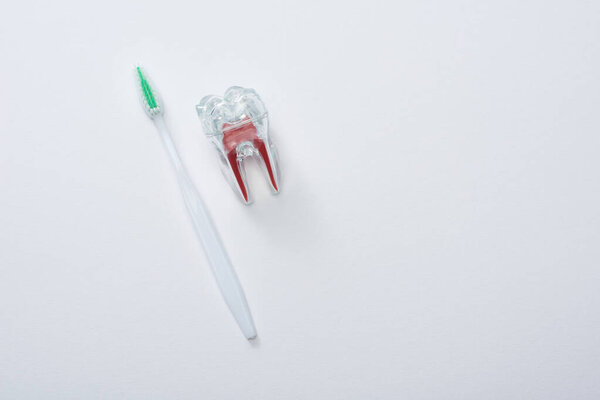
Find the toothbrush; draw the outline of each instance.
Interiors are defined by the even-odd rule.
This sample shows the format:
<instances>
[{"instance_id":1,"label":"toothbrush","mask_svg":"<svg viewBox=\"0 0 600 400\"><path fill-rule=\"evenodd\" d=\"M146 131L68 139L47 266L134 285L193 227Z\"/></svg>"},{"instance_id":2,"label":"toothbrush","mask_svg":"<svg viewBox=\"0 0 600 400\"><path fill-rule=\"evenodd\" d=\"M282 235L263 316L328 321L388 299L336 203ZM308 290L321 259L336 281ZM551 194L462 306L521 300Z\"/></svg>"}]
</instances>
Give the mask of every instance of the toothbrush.
<instances>
[{"instance_id":1,"label":"toothbrush","mask_svg":"<svg viewBox=\"0 0 600 400\"><path fill-rule=\"evenodd\" d=\"M224 299L244 335L248 340L254 339L257 335L251 314L242 288L207 210L202 200L190 178L179 156L163 117L163 110L158 96L153 90L140 67L136 67L137 76L140 90L142 103L148 116L153 120L172 165L176 172L183 199L196 233L203 247L215 278Z\"/></svg>"}]
</instances>

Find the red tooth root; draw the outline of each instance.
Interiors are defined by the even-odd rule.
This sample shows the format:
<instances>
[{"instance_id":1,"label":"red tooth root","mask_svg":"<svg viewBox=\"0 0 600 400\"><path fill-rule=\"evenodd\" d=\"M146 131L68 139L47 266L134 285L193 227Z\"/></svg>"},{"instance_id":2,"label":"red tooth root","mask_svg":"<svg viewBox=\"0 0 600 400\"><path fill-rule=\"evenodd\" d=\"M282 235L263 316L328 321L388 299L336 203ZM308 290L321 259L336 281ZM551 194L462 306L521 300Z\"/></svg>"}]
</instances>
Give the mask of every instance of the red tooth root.
<instances>
[{"instance_id":1,"label":"red tooth root","mask_svg":"<svg viewBox=\"0 0 600 400\"><path fill-rule=\"evenodd\" d=\"M237 159L237 151L234 149L227 154L229 163L245 201L248 202L248 196L246 188L240 171L240 167L239 163Z\"/></svg>"},{"instance_id":2,"label":"red tooth root","mask_svg":"<svg viewBox=\"0 0 600 400\"><path fill-rule=\"evenodd\" d=\"M271 161L265 145L264 141L260 139L256 139L254 142L254 146L258 149L259 153L263 159L267 169L271 183L276 192L278 191L278 187L275 179L273 169L272 171Z\"/></svg>"},{"instance_id":3,"label":"red tooth root","mask_svg":"<svg viewBox=\"0 0 600 400\"><path fill-rule=\"evenodd\" d=\"M256 128L249 118L242 121L242 126L231 128L234 124L223 124L223 130L224 134L223 139L223 143L229 163L238 185L246 202L248 202L248 196L246 186L240 170L240 165L237 154L237 146L244 142L250 142L258 151L266 166L270 181L274 189L278 192L278 187L275 178L274 172L265 142L258 137Z\"/></svg>"}]
</instances>

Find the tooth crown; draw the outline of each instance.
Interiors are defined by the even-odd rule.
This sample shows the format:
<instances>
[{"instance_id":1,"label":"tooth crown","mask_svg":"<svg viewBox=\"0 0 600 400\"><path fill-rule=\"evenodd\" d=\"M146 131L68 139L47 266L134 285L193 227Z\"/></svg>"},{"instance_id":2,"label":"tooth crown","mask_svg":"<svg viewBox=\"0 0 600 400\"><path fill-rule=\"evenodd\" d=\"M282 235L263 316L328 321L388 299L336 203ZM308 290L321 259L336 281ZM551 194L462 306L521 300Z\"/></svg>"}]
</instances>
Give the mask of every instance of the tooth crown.
<instances>
[{"instance_id":1,"label":"tooth crown","mask_svg":"<svg viewBox=\"0 0 600 400\"><path fill-rule=\"evenodd\" d=\"M223 97L214 95L205 96L196 107L205 133L209 139L215 146L220 156L222 171L234 190L239 193L245 205L251 203L251 199L247 186L245 170L243 162L247 157L255 157L259 159L274 193L279 193L279 171L275 148L268 135L268 114L263 102L254 90L235 86L228 88Z\"/></svg>"}]
</instances>

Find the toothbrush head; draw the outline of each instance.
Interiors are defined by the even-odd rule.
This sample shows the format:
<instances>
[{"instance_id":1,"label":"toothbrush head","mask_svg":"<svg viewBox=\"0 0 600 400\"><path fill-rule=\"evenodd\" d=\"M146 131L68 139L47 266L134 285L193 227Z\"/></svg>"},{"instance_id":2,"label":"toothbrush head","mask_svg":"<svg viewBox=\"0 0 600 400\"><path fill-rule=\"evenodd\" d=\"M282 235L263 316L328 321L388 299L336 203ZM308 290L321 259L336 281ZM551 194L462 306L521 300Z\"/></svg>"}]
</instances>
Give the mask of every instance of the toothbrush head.
<instances>
[{"instance_id":1,"label":"toothbrush head","mask_svg":"<svg viewBox=\"0 0 600 400\"><path fill-rule=\"evenodd\" d=\"M141 102L148 116L153 119L157 116L162 114L163 112L158 96L153 90L141 67L137 65L136 70L139 85Z\"/></svg>"}]
</instances>

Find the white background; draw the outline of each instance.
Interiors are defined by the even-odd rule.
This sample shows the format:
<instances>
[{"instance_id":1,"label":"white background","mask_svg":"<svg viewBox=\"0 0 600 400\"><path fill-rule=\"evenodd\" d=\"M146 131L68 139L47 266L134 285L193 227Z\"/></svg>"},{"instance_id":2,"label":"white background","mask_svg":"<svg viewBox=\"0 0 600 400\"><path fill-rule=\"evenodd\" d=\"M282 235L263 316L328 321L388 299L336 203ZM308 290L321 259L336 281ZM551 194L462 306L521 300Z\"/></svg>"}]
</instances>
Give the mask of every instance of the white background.
<instances>
[{"instance_id":1,"label":"white background","mask_svg":"<svg viewBox=\"0 0 600 400\"><path fill-rule=\"evenodd\" d=\"M600 113L600 4L596 1L461 1L386 2L174 1L78 1L3 1L0 21L0 399L597 399L600 395ZM284 175L281 195L271 196L259 169L249 171L256 204L243 207L221 175L213 149L203 136L193 105L206 94L220 94L232 84L256 88L267 104ZM182 155L213 216L243 284L260 334L252 345L243 338L219 294L185 212L176 181L155 130L139 106L131 67L142 62L166 103L166 118Z\"/></svg>"}]
</instances>

